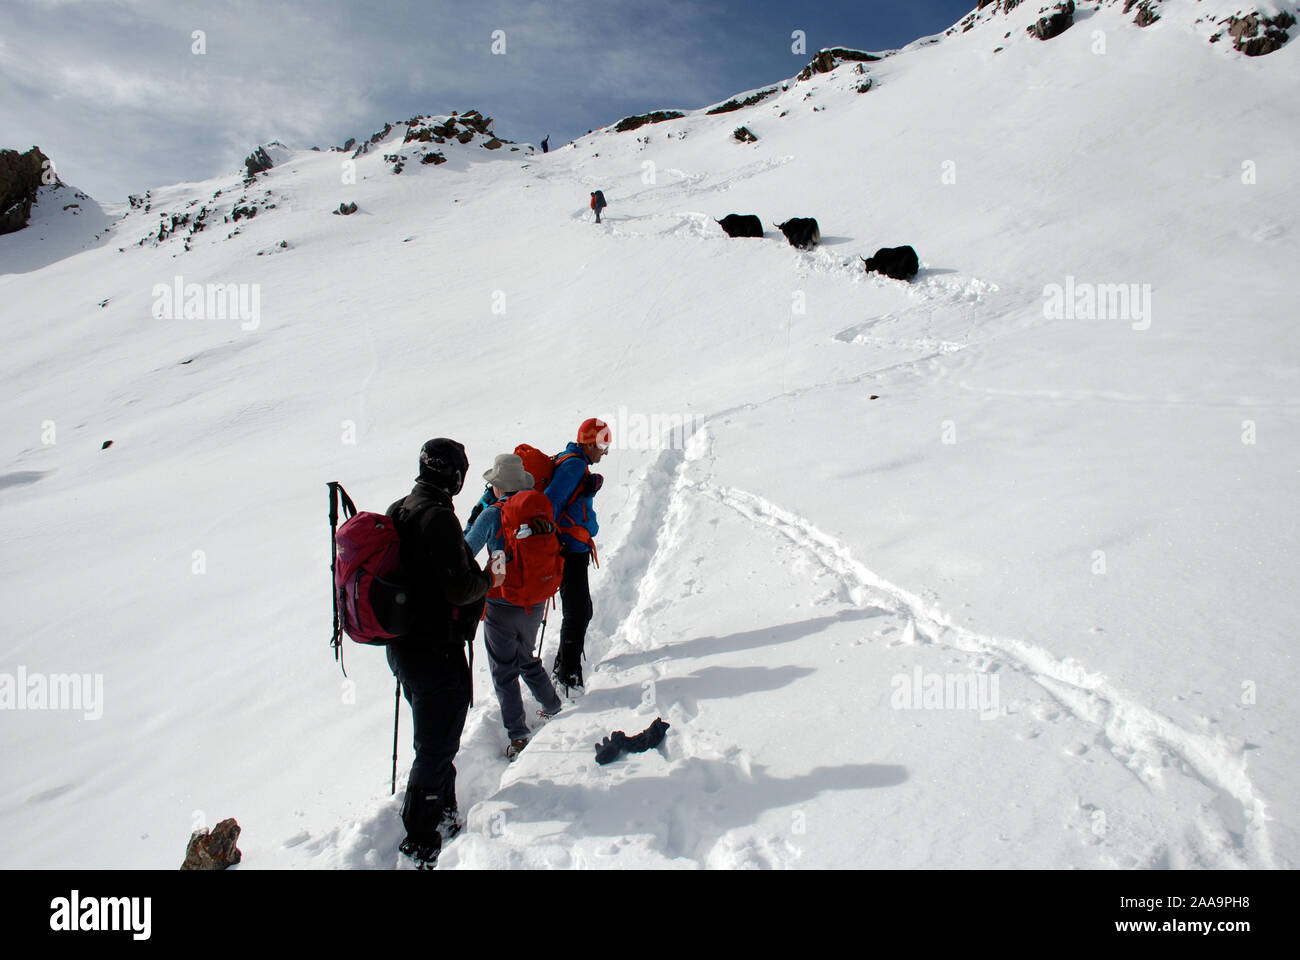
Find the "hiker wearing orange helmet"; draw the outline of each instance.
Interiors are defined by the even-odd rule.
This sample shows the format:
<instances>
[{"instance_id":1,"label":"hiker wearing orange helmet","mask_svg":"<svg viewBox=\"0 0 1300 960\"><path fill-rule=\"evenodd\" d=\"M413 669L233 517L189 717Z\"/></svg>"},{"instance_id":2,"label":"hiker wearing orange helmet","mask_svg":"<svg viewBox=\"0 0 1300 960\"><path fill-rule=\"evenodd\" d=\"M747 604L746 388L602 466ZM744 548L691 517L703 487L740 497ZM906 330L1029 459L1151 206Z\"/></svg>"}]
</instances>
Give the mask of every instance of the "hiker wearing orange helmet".
<instances>
[{"instance_id":1,"label":"hiker wearing orange helmet","mask_svg":"<svg viewBox=\"0 0 1300 960\"><path fill-rule=\"evenodd\" d=\"M554 474L545 491L555 510L555 520L561 539L564 570L560 594L563 611L560 648L555 660L552 674L557 686L567 695L584 687L582 667L586 631L593 614L588 578L588 567L595 553L594 538L599 528L592 500L604 481L602 475L590 473L589 467L600 462L611 446L611 433L607 423L590 417L579 426L577 436L555 460Z\"/></svg>"}]
</instances>

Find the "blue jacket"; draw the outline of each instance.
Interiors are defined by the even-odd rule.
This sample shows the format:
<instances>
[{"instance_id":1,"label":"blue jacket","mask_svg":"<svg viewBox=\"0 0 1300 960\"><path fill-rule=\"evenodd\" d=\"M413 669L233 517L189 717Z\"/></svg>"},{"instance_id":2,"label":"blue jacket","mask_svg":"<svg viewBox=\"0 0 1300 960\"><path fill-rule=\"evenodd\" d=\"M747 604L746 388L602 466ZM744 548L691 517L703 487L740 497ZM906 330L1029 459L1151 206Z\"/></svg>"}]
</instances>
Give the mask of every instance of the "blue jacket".
<instances>
[{"instance_id":1,"label":"blue jacket","mask_svg":"<svg viewBox=\"0 0 1300 960\"><path fill-rule=\"evenodd\" d=\"M556 467L545 493L552 503L555 511L555 521L560 528L575 526L585 527L594 540L599 528L591 494L580 492L572 504L567 503L583 485L590 462L576 442L569 442L562 454L573 453L577 455L565 460ZM560 540L565 549L575 552L589 552L589 545L565 533L560 533Z\"/></svg>"},{"instance_id":2,"label":"blue jacket","mask_svg":"<svg viewBox=\"0 0 1300 960\"><path fill-rule=\"evenodd\" d=\"M499 499L485 506L464 536L472 555L476 556L486 544L490 553L504 549L504 538L501 533L501 505L514 493L510 493ZM495 605L510 605L506 600L489 596L487 603ZM484 498L485 500L493 497L490 487Z\"/></svg>"},{"instance_id":3,"label":"blue jacket","mask_svg":"<svg viewBox=\"0 0 1300 960\"><path fill-rule=\"evenodd\" d=\"M501 512L499 504L508 498L503 498L486 506L479 514L464 536L473 556L476 556L486 544L490 553L504 548L504 541L501 535Z\"/></svg>"}]
</instances>

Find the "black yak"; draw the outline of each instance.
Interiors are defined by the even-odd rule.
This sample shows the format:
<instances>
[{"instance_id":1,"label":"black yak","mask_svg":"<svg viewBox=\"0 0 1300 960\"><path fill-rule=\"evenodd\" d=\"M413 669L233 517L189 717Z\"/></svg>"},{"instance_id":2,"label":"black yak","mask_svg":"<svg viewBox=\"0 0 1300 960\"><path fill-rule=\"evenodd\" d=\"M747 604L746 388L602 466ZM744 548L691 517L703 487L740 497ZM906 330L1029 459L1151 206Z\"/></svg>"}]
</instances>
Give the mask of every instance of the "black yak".
<instances>
[{"instance_id":1,"label":"black yak","mask_svg":"<svg viewBox=\"0 0 1300 960\"><path fill-rule=\"evenodd\" d=\"M815 218L792 218L781 224L777 225L792 246L803 249L807 249L819 243L821 238L819 227Z\"/></svg>"},{"instance_id":2,"label":"black yak","mask_svg":"<svg viewBox=\"0 0 1300 960\"><path fill-rule=\"evenodd\" d=\"M880 248L872 258L862 258L866 272L878 272L894 279L910 281L919 271L919 262L915 250L910 245L892 248Z\"/></svg>"},{"instance_id":3,"label":"black yak","mask_svg":"<svg viewBox=\"0 0 1300 960\"><path fill-rule=\"evenodd\" d=\"M761 221L757 215L741 215L732 213L720 220L715 220L730 237L762 238L764 233Z\"/></svg>"}]
</instances>

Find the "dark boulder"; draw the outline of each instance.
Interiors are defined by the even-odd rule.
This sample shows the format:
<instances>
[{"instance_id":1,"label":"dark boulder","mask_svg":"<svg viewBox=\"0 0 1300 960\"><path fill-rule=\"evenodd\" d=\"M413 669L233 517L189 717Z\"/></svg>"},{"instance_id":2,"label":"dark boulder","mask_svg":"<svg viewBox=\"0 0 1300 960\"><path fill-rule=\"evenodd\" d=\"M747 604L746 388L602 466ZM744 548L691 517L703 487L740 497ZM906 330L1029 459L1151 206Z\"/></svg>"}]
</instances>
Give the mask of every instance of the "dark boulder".
<instances>
[{"instance_id":1,"label":"dark boulder","mask_svg":"<svg viewBox=\"0 0 1300 960\"><path fill-rule=\"evenodd\" d=\"M273 163L270 157L262 146L258 146L257 148L244 162L248 172L248 177L252 177L259 173L269 170L273 167Z\"/></svg>"},{"instance_id":2,"label":"dark boulder","mask_svg":"<svg viewBox=\"0 0 1300 960\"><path fill-rule=\"evenodd\" d=\"M1234 48L1248 56L1259 56L1268 54L1282 47L1288 40L1290 27L1296 24L1295 16L1286 10L1272 18L1264 17L1258 13L1253 13L1244 17L1231 17L1224 21L1228 25ZM1263 34L1258 33L1261 25L1265 28Z\"/></svg>"},{"instance_id":3,"label":"dark boulder","mask_svg":"<svg viewBox=\"0 0 1300 960\"><path fill-rule=\"evenodd\" d=\"M181 870L221 870L240 862L243 856L236 845L241 829L234 818L229 818L220 822L210 832L206 829L194 832L190 839Z\"/></svg>"},{"instance_id":4,"label":"dark boulder","mask_svg":"<svg viewBox=\"0 0 1300 960\"><path fill-rule=\"evenodd\" d=\"M15 150L0 150L0 234L15 232L26 226L30 217L31 207L36 201L39 189L42 185L46 170L52 170L48 158L34 145L28 152L20 153Z\"/></svg>"},{"instance_id":5,"label":"dark boulder","mask_svg":"<svg viewBox=\"0 0 1300 960\"><path fill-rule=\"evenodd\" d=\"M1074 24L1075 0L1068 0L1064 3L1056 3L1055 11L1048 16L1041 18L1034 24L1027 28L1027 32L1044 41L1058 36Z\"/></svg>"}]
</instances>

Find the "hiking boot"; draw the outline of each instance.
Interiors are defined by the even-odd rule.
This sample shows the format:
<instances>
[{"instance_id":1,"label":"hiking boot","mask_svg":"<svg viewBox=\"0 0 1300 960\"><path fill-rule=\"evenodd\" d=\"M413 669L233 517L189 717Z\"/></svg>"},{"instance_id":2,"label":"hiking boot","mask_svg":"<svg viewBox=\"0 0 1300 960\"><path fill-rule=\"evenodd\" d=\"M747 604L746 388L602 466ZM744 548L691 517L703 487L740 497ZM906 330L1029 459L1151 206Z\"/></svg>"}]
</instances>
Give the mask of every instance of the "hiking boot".
<instances>
[{"instance_id":1,"label":"hiking boot","mask_svg":"<svg viewBox=\"0 0 1300 960\"><path fill-rule=\"evenodd\" d=\"M441 839L437 834L430 842L422 842L414 840L408 835L399 846L399 851L411 859L418 870L426 870L433 869L436 865L441 847Z\"/></svg>"},{"instance_id":2,"label":"hiking boot","mask_svg":"<svg viewBox=\"0 0 1300 960\"><path fill-rule=\"evenodd\" d=\"M505 754L508 760L513 762L528 744L529 738L523 738L521 739L513 739L506 749Z\"/></svg>"},{"instance_id":3,"label":"hiking boot","mask_svg":"<svg viewBox=\"0 0 1300 960\"><path fill-rule=\"evenodd\" d=\"M548 722L562 711L564 705L562 701L559 706L549 710L545 709L540 709L536 711L536 715L540 723L544 724Z\"/></svg>"}]
</instances>

